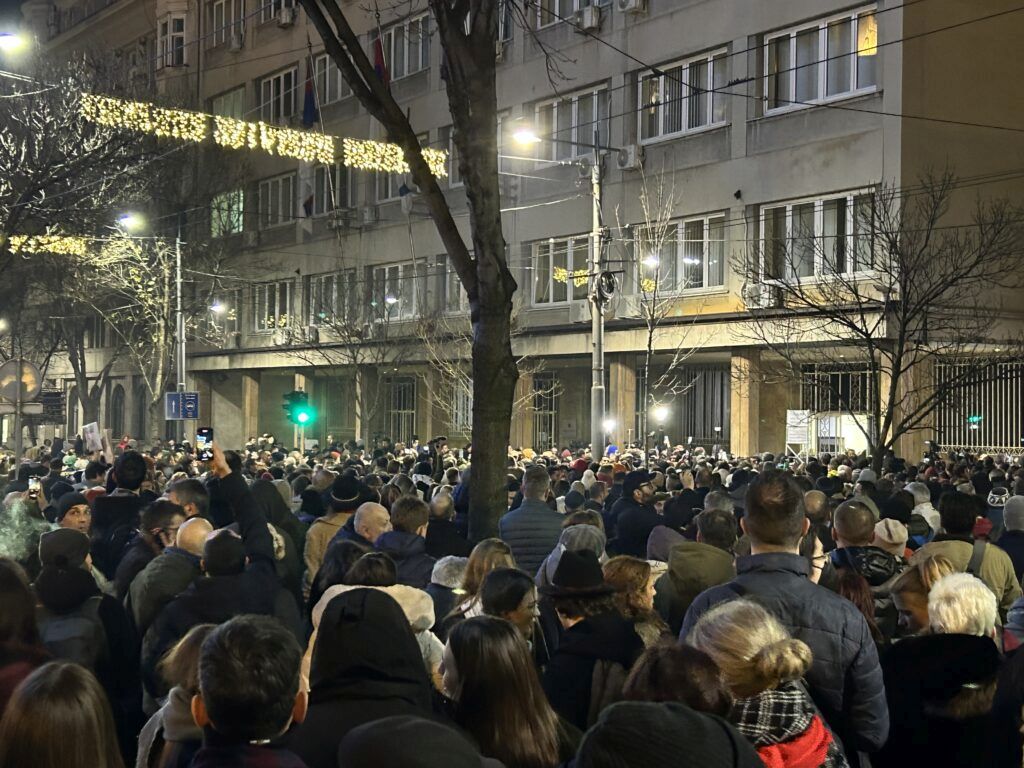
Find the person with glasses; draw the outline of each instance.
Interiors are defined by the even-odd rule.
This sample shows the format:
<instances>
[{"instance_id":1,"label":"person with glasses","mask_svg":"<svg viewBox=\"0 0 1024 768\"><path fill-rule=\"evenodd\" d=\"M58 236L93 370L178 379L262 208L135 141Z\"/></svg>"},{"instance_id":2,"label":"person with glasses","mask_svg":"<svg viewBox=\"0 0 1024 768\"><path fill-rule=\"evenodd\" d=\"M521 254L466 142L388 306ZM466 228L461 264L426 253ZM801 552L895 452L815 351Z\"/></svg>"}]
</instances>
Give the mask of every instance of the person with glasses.
<instances>
[{"instance_id":1,"label":"person with glasses","mask_svg":"<svg viewBox=\"0 0 1024 768\"><path fill-rule=\"evenodd\" d=\"M612 516L616 519L617 538L613 546L615 553L641 558L645 558L648 538L655 527L664 524L664 517L657 512L654 503L655 488L654 481L654 474L642 469L628 473L623 483L623 494L612 509Z\"/></svg>"},{"instance_id":2,"label":"person with glasses","mask_svg":"<svg viewBox=\"0 0 1024 768\"><path fill-rule=\"evenodd\" d=\"M114 580L115 595L119 601L123 602L133 580L149 563L167 547L174 544L178 529L186 519L185 510L177 504L166 499L158 499L143 509L139 527L118 565Z\"/></svg>"}]
</instances>

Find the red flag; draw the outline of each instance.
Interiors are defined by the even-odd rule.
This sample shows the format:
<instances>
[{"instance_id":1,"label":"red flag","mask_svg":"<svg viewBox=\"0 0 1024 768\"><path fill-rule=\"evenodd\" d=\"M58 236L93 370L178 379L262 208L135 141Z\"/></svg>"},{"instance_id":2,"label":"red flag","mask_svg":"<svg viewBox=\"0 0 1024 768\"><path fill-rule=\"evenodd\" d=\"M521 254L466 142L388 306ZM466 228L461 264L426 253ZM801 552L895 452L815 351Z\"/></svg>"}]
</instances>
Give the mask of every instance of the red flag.
<instances>
[{"instance_id":1,"label":"red flag","mask_svg":"<svg viewBox=\"0 0 1024 768\"><path fill-rule=\"evenodd\" d=\"M385 60L382 39L378 36L374 41L374 68L377 76L381 81L385 87L389 87L390 81L389 75Z\"/></svg>"}]
</instances>

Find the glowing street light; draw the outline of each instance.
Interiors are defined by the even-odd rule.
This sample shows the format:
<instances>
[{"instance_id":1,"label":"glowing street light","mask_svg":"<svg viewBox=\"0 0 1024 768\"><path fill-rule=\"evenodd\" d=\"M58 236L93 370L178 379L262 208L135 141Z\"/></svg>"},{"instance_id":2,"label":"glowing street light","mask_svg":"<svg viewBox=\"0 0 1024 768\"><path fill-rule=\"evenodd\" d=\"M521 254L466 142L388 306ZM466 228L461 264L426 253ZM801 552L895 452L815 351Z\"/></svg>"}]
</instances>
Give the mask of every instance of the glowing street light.
<instances>
[{"instance_id":1,"label":"glowing street light","mask_svg":"<svg viewBox=\"0 0 1024 768\"><path fill-rule=\"evenodd\" d=\"M14 53L22 50L27 47L28 43L27 39L23 36L15 33L0 33L0 52L9 53Z\"/></svg>"},{"instance_id":2,"label":"glowing street light","mask_svg":"<svg viewBox=\"0 0 1024 768\"><path fill-rule=\"evenodd\" d=\"M216 314L221 314L225 312L227 308L219 302L214 302L210 307L210 311Z\"/></svg>"},{"instance_id":3,"label":"glowing street light","mask_svg":"<svg viewBox=\"0 0 1024 768\"><path fill-rule=\"evenodd\" d=\"M391 295L387 295L384 300L387 305L392 306L398 303L399 299L396 297Z\"/></svg>"},{"instance_id":4,"label":"glowing street light","mask_svg":"<svg viewBox=\"0 0 1024 768\"><path fill-rule=\"evenodd\" d=\"M659 424L663 424L666 420L669 414L668 406L660 405L652 409L652 415Z\"/></svg>"},{"instance_id":5,"label":"glowing street light","mask_svg":"<svg viewBox=\"0 0 1024 768\"><path fill-rule=\"evenodd\" d=\"M121 228L130 233L136 233L142 231L146 225L146 220L142 215L134 212L127 212L118 217L117 222Z\"/></svg>"},{"instance_id":6,"label":"glowing street light","mask_svg":"<svg viewBox=\"0 0 1024 768\"><path fill-rule=\"evenodd\" d=\"M660 265L660 260L657 254L648 254L642 261L643 266L650 268L656 268Z\"/></svg>"},{"instance_id":7,"label":"glowing street light","mask_svg":"<svg viewBox=\"0 0 1024 768\"><path fill-rule=\"evenodd\" d=\"M520 145L533 145L541 142L541 139L532 127L524 125L515 130L512 135L513 140Z\"/></svg>"},{"instance_id":8,"label":"glowing street light","mask_svg":"<svg viewBox=\"0 0 1024 768\"><path fill-rule=\"evenodd\" d=\"M610 433L616 429L617 423L614 418L605 418L602 423L603 428L606 433Z\"/></svg>"}]
</instances>

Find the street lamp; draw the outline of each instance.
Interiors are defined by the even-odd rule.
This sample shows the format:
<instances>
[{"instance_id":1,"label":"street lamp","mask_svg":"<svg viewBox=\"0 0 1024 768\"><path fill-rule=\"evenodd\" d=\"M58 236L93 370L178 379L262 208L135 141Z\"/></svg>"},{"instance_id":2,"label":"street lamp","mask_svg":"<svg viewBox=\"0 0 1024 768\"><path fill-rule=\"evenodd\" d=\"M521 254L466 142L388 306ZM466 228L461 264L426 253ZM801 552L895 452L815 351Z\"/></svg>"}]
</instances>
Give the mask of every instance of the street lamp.
<instances>
[{"instance_id":1,"label":"street lamp","mask_svg":"<svg viewBox=\"0 0 1024 768\"><path fill-rule=\"evenodd\" d=\"M220 315L226 311L226 307L218 301L216 301L209 308L212 313Z\"/></svg>"},{"instance_id":2,"label":"street lamp","mask_svg":"<svg viewBox=\"0 0 1024 768\"><path fill-rule=\"evenodd\" d=\"M125 231L132 234L136 234L143 231L147 225L144 216L135 212L126 212L117 218L118 225Z\"/></svg>"},{"instance_id":3,"label":"street lamp","mask_svg":"<svg viewBox=\"0 0 1024 768\"><path fill-rule=\"evenodd\" d=\"M590 427L591 451L594 458L603 453L605 436L602 430L602 420L606 414L604 376L604 307L615 291L614 275L602 273L601 249L602 241L602 168L599 126L595 124L593 145L557 139L551 141L568 143L574 146L587 147L594 150L594 162L585 164L579 161L574 161L584 168L589 168L592 200L592 225L591 232L592 244L589 267L590 283L589 300L591 304L592 368ZM533 127L522 122L512 133L513 139L521 145L535 145L542 140Z\"/></svg>"},{"instance_id":4,"label":"street lamp","mask_svg":"<svg viewBox=\"0 0 1024 768\"><path fill-rule=\"evenodd\" d=\"M652 414L659 425L659 429L664 424L669 414L669 409L663 405L659 405L652 410Z\"/></svg>"},{"instance_id":5,"label":"street lamp","mask_svg":"<svg viewBox=\"0 0 1024 768\"><path fill-rule=\"evenodd\" d=\"M0 52L7 53L15 53L20 51L27 47L28 43L27 39L22 35L15 33L0 33Z\"/></svg>"}]
</instances>

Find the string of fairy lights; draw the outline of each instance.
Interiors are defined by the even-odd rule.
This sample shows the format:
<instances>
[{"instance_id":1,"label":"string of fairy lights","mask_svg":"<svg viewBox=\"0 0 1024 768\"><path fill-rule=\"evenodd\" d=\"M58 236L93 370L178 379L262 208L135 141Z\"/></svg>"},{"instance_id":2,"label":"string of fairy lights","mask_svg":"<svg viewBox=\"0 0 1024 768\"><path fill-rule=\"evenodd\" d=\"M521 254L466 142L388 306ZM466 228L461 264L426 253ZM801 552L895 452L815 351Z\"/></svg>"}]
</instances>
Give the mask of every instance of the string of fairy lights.
<instances>
[{"instance_id":1,"label":"string of fairy lights","mask_svg":"<svg viewBox=\"0 0 1024 768\"><path fill-rule=\"evenodd\" d=\"M80 109L81 118L97 124L195 143L211 140L224 148L257 150L309 163L331 164L338 162L352 169L393 174L409 173L410 168L399 145L370 140L336 137L319 132L298 130L191 111L161 107L148 103L83 93ZM432 174L439 178L447 177L447 151L422 147L422 155Z\"/></svg>"}]
</instances>

